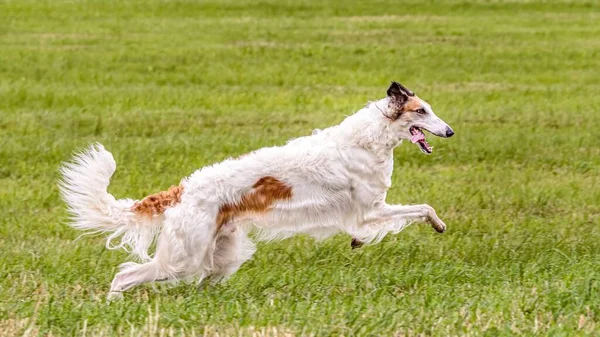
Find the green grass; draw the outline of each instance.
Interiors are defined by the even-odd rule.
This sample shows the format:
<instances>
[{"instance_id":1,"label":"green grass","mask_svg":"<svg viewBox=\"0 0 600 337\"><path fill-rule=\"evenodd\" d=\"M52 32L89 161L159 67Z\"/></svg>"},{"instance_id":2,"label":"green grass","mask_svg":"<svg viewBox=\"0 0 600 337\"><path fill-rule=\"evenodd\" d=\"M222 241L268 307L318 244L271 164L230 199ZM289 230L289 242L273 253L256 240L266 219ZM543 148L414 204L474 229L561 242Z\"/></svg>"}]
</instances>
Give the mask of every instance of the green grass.
<instances>
[{"instance_id":1,"label":"green grass","mask_svg":"<svg viewBox=\"0 0 600 337\"><path fill-rule=\"evenodd\" d=\"M406 1L230 1L74 1L0 0L0 305L0 335L204 335L429 336L596 335L600 333L600 176L600 70L600 7L596 1ZM57 169L74 151L92 142L102 142L115 156L119 167L109 190L117 197L139 198L172 185L201 166L265 146L274 145L336 123L371 100L382 97L391 79L399 80L425 98L456 131L454 139L430 139L436 150L427 157L409 143L396 150L396 169L388 199L392 203L430 203L449 226L449 232L439 236L426 226L414 226L375 245L352 251L349 238L341 235L321 243L302 237L260 246L256 255L227 283L216 287L136 288L121 302L107 304L104 299L117 265L127 259L126 252L105 250L103 237L83 237L65 224L66 214L56 189Z\"/></svg>"}]
</instances>

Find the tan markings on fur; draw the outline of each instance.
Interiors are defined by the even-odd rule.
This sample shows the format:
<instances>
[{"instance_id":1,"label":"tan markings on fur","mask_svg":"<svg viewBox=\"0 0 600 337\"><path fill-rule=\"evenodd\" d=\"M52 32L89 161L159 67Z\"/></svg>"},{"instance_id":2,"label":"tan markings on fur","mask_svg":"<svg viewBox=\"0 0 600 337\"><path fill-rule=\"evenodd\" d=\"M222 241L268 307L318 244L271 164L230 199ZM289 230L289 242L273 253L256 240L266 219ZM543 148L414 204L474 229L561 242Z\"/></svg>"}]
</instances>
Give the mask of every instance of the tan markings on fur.
<instances>
[{"instance_id":1,"label":"tan markings on fur","mask_svg":"<svg viewBox=\"0 0 600 337\"><path fill-rule=\"evenodd\" d=\"M285 200L289 200L292 196L292 188L286 185L281 181L273 177L268 176L260 179L253 185L253 190L243 195L238 203L234 204L225 204L220 207L216 220L219 228L224 225L230 222L236 217L249 213L263 213L268 211L276 201Z\"/></svg>"},{"instance_id":2,"label":"tan markings on fur","mask_svg":"<svg viewBox=\"0 0 600 337\"><path fill-rule=\"evenodd\" d=\"M403 117L406 119L410 119L410 112L413 112L419 109L423 108L422 101L415 95L413 96L392 96L389 103L389 108L391 109L391 113L387 117L393 120Z\"/></svg>"},{"instance_id":3,"label":"tan markings on fur","mask_svg":"<svg viewBox=\"0 0 600 337\"><path fill-rule=\"evenodd\" d=\"M405 103L402 109L404 112L413 111L417 110L423 107L422 103L420 101L417 97L418 96L411 96L413 97L409 97L408 101Z\"/></svg>"},{"instance_id":4,"label":"tan markings on fur","mask_svg":"<svg viewBox=\"0 0 600 337\"><path fill-rule=\"evenodd\" d=\"M169 207L173 206L181 201L181 195L183 191L183 186L172 186L166 191L162 191L158 193L150 195L146 197L140 201L138 201L133 205L132 210L136 213L147 215L152 215L161 214Z\"/></svg>"}]
</instances>

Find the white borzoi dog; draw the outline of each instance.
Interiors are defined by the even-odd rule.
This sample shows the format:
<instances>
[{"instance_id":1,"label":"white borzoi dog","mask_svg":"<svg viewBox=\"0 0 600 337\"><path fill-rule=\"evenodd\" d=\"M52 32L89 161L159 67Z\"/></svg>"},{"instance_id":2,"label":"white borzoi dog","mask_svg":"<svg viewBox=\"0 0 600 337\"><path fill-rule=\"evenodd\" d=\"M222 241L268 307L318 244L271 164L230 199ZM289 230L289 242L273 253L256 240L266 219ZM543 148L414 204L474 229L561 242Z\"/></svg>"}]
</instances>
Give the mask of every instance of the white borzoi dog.
<instances>
[{"instance_id":1,"label":"white borzoi dog","mask_svg":"<svg viewBox=\"0 0 600 337\"><path fill-rule=\"evenodd\" d=\"M391 205L386 203L386 192L390 188L393 169L393 149L405 139L417 144L424 153L432 153L432 147L426 142L423 130L440 137L451 137L454 133L449 125L435 115L430 105L401 84L393 82L387 91L387 97L369 104L337 125L290 141L285 146L263 148L240 157L199 169L176 186L138 201L127 199L117 200L106 191L116 166L113 156L99 144L90 147L62 167L61 193L72 216L72 226L78 229L110 233L106 247L127 249L140 258L141 264L131 262L123 264L112 282L109 298L121 297L123 291L147 282L192 279L219 281L232 274L255 253L255 246L247 235L254 229L259 239L285 238L300 232L321 239L343 231L353 237L352 246L379 241L388 233L396 233L415 221L426 221L441 234L447 227L430 205ZM156 237L155 254L147 253Z\"/></svg>"}]
</instances>

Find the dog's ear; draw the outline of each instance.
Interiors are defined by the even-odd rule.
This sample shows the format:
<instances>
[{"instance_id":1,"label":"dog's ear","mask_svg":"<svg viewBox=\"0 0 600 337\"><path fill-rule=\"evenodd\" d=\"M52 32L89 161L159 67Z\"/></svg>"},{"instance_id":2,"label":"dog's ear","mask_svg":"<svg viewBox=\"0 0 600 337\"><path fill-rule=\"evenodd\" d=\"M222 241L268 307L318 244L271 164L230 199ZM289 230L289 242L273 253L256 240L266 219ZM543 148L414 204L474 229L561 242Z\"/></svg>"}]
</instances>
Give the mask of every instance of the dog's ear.
<instances>
[{"instance_id":1,"label":"dog's ear","mask_svg":"<svg viewBox=\"0 0 600 337\"><path fill-rule=\"evenodd\" d=\"M415 95L413 92L401 84L397 82L393 81L387 91L387 95L390 97L394 97L401 100L401 101L405 101L409 99L407 98Z\"/></svg>"},{"instance_id":2,"label":"dog's ear","mask_svg":"<svg viewBox=\"0 0 600 337\"><path fill-rule=\"evenodd\" d=\"M392 120L395 120L399 118L404 110L404 107L412 96L415 96L415 94L401 84L397 82L393 81L387 91L387 94L389 98L389 112L385 115Z\"/></svg>"}]
</instances>

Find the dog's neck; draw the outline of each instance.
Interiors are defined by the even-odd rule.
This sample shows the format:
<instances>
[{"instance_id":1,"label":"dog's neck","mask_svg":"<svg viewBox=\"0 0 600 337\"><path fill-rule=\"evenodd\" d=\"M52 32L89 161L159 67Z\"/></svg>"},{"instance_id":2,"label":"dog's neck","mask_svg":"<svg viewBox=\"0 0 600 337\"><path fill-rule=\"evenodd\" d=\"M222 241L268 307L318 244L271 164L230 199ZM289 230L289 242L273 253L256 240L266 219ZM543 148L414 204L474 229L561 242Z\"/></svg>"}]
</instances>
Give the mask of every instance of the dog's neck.
<instances>
[{"instance_id":1,"label":"dog's neck","mask_svg":"<svg viewBox=\"0 0 600 337\"><path fill-rule=\"evenodd\" d=\"M375 102L372 102L354 114L348 117L338 125L324 130L324 133L331 139L343 145L358 146L363 148L373 153L379 158L386 158L392 155L392 150L401 144L401 140L397 136L390 127L390 121L383 115L388 108L388 99L384 98Z\"/></svg>"}]
</instances>

